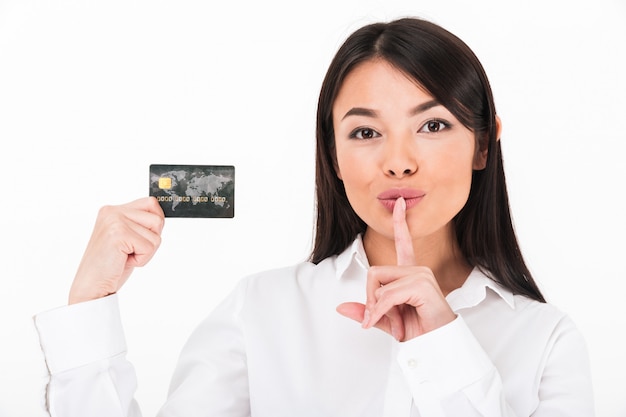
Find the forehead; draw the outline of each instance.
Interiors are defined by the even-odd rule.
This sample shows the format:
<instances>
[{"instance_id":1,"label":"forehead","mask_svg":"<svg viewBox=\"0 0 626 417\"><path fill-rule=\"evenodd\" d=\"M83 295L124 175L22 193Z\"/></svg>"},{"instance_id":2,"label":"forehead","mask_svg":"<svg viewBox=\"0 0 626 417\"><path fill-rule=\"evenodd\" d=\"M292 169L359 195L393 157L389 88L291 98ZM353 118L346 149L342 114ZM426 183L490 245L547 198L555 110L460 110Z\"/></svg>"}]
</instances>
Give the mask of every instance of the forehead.
<instances>
[{"instance_id":1,"label":"forehead","mask_svg":"<svg viewBox=\"0 0 626 417\"><path fill-rule=\"evenodd\" d=\"M372 107L384 106L386 103L400 105L405 101L409 105L414 106L417 101L424 101L433 100L432 95L425 90L419 82L383 59L373 59L361 63L351 70L343 81L333 104L333 110L338 110L347 106L357 105Z\"/></svg>"}]
</instances>

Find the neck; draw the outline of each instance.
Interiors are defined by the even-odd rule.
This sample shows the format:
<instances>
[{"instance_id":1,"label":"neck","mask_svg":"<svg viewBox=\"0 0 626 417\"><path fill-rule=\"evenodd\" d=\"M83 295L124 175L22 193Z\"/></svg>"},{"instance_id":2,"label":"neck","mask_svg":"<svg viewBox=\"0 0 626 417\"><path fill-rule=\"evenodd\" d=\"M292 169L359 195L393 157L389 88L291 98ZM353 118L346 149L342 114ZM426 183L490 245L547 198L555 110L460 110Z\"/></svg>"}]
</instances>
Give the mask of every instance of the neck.
<instances>
[{"instance_id":1,"label":"neck","mask_svg":"<svg viewBox=\"0 0 626 417\"><path fill-rule=\"evenodd\" d=\"M460 287L465 281L472 269L462 254L451 223L449 226L431 235L413 239L413 245L417 266L424 266L429 268L433 273L444 295ZM393 236L389 237L379 234L368 228L365 233L363 239L364 248L370 265L397 265L397 258Z\"/></svg>"}]
</instances>

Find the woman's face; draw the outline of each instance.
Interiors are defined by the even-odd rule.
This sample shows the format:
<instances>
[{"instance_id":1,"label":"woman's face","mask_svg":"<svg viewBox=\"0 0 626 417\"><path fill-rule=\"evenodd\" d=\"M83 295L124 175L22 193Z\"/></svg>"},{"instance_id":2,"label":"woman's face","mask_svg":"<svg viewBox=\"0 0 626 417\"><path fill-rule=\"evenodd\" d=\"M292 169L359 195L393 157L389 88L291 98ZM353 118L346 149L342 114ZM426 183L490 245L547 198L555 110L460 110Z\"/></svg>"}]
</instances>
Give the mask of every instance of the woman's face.
<instances>
[{"instance_id":1,"label":"woman's face","mask_svg":"<svg viewBox=\"0 0 626 417\"><path fill-rule=\"evenodd\" d=\"M473 169L484 169L486 154L476 152L474 134L460 123L446 108L439 104L415 82L383 60L372 60L358 65L346 78L333 105L333 119L336 146L337 174L344 184L348 199L354 210L368 226L366 234L393 239L392 210L397 198L402 195L407 202L406 217L413 239L433 237L440 233L449 236L451 221L466 203L469 194Z\"/></svg>"}]
</instances>

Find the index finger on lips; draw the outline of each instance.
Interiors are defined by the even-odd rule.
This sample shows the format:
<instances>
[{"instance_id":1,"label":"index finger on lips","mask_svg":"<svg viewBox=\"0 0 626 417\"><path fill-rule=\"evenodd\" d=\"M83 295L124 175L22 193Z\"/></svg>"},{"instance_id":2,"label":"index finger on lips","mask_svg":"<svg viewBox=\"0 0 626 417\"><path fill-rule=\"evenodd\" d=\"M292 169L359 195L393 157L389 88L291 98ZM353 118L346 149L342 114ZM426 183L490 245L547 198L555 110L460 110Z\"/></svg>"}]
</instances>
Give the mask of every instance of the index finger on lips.
<instances>
[{"instance_id":1,"label":"index finger on lips","mask_svg":"<svg viewBox=\"0 0 626 417\"><path fill-rule=\"evenodd\" d=\"M412 240L406 220L406 202L403 197L399 197L396 201L393 212L394 239L397 258L397 265L405 266L410 265L415 265L415 258Z\"/></svg>"},{"instance_id":2,"label":"index finger on lips","mask_svg":"<svg viewBox=\"0 0 626 417\"><path fill-rule=\"evenodd\" d=\"M408 266L415 265L415 259L411 237L406 219L406 203L403 197L399 197L394 206L392 218L394 230L394 240L397 258L397 265L404 266ZM367 299L365 316L362 324L364 328L368 328L377 323L371 317L371 313L378 301L376 293L381 286L397 279L396 275L390 276L384 272L386 268L374 268L369 269L366 290Z\"/></svg>"},{"instance_id":3,"label":"index finger on lips","mask_svg":"<svg viewBox=\"0 0 626 417\"><path fill-rule=\"evenodd\" d=\"M397 265L414 265L414 259L413 246L406 219L406 203L403 197L399 197L394 205L392 218L394 231L394 241L397 258ZM376 292L381 286L390 282L394 277L382 272L388 270L385 268L370 268L368 273L367 288L367 298L368 302L375 303L377 298Z\"/></svg>"}]
</instances>

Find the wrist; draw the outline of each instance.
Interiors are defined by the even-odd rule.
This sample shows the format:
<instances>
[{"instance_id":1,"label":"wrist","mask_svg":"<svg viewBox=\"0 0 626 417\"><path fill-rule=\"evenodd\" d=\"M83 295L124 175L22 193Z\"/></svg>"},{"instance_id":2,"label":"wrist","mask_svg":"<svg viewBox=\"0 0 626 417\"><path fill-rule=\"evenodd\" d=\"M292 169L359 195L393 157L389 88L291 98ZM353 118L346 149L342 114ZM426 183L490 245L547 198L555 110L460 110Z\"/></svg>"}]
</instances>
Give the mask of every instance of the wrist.
<instances>
[{"instance_id":1,"label":"wrist","mask_svg":"<svg viewBox=\"0 0 626 417\"><path fill-rule=\"evenodd\" d=\"M105 297L111 294L107 292L101 291L94 291L94 288L91 286L81 284L75 280L71 286L68 298L68 305L70 305L93 300Z\"/></svg>"}]
</instances>

